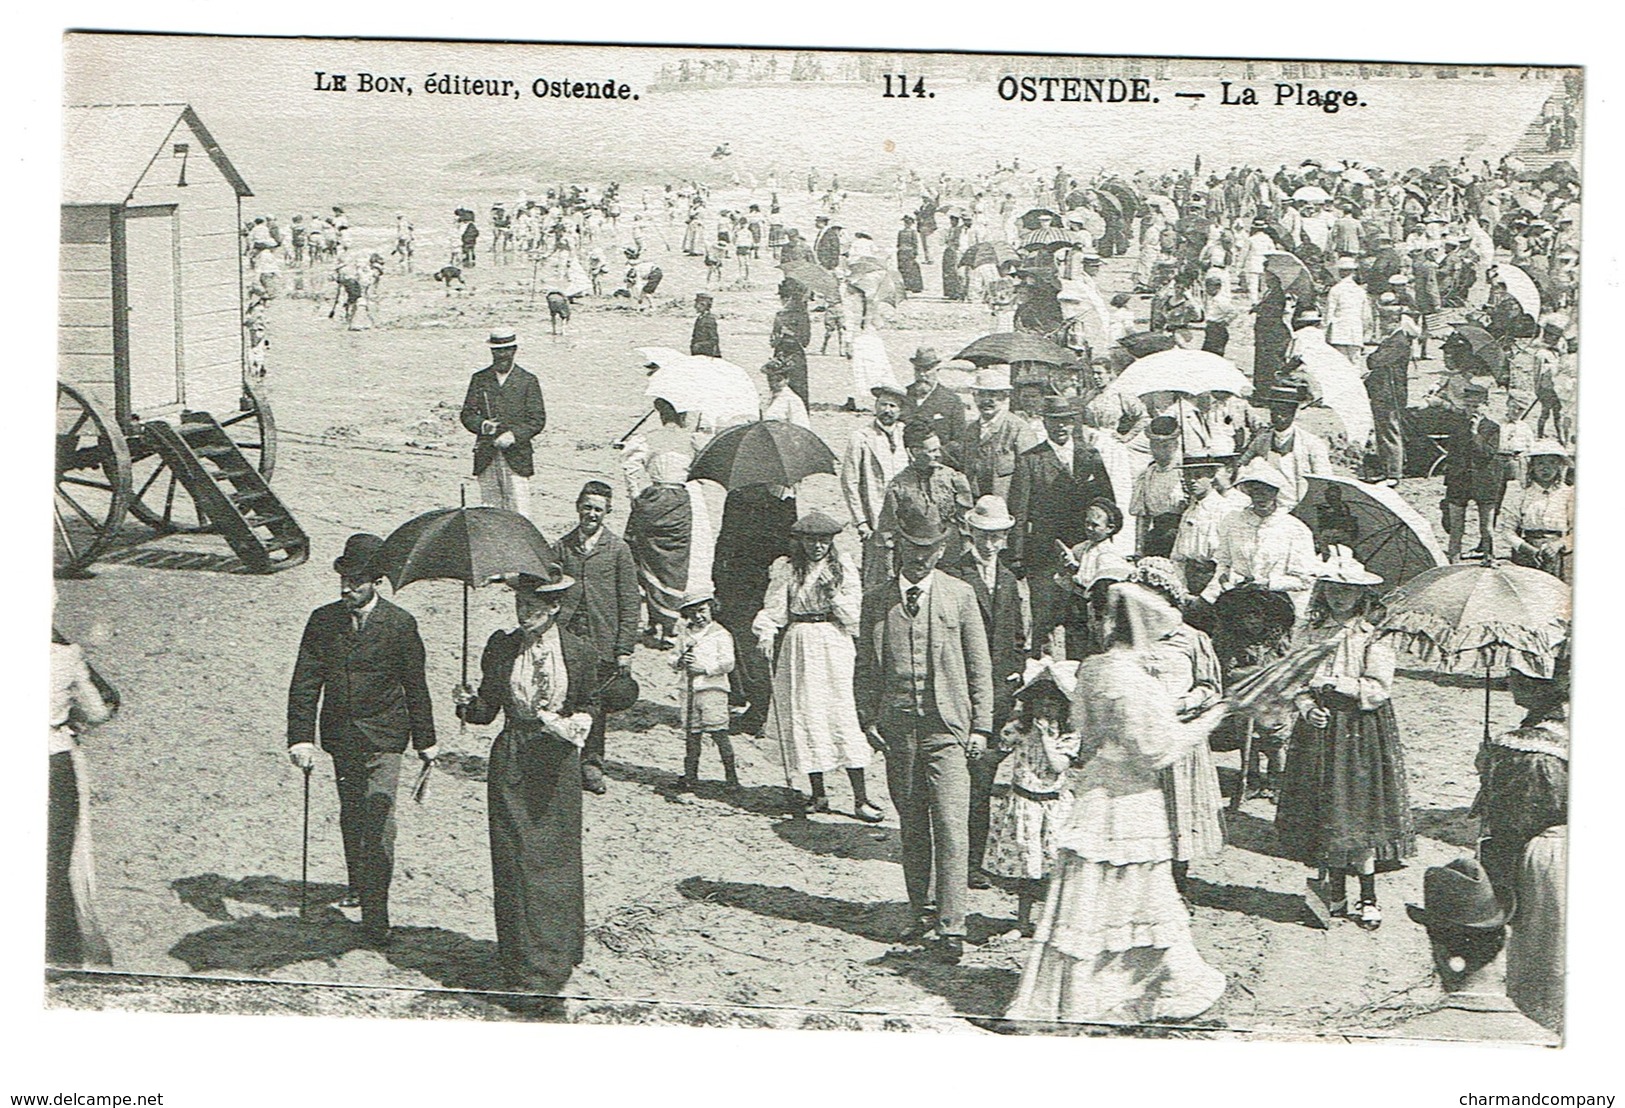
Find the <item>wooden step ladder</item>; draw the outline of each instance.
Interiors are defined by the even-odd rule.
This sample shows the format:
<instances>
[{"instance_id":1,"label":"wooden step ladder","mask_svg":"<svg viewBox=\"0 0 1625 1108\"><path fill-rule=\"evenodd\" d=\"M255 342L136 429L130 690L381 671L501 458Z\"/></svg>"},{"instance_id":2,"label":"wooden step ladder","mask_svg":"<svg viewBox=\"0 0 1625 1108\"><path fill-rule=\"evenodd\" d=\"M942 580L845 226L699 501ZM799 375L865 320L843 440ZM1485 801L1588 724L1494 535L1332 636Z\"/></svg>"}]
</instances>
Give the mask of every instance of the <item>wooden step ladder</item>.
<instances>
[{"instance_id":1,"label":"wooden step ladder","mask_svg":"<svg viewBox=\"0 0 1625 1108\"><path fill-rule=\"evenodd\" d=\"M207 413L187 412L176 426L160 419L143 423L144 433L187 490L212 531L221 535L252 573L269 573L299 565L309 557L309 539L257 469L248 461L218 422Z\"/></svg>"}]
</instances>

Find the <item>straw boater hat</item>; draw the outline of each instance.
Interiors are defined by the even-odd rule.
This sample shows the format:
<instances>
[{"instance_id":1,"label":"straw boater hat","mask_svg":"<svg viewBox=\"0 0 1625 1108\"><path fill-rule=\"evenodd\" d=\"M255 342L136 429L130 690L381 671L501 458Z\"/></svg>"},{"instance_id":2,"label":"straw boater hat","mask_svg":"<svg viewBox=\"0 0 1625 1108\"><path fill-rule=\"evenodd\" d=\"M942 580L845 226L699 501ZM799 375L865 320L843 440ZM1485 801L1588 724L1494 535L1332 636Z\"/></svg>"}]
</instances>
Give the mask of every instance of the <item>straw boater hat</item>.
<instances>
[{"instance_id":1,"label":"straw boater hat","mask_svg":"<svg viewBox=\"0 0 1625 1108\"><path fill-rule=\"evenodd\" d=\"M333 563L333 569L342 576L353 576L372 575L375 571L374 564L385 540L376 535L368 533L352 534L347 540L343 552Z\"/></svg>"},{"instance_id":2,"label":"straw boater hat","mask_svg":"<svg viewBox=\"0 0 1625 1108\"><path fill-rule=\"evenodd\" d=\"M1011 373L1007 365L997 367L987 367L976 371L972 379L971 386L972 390L978 392L1008 392L1012 390Z\"/></svg>"},{"instance_id":3,"label":"straw boater hat","mask_svg":"<svg viewBox=\"0 0 1625 1108\"><path fill-rule=\"evenodd\" d=\"M1477 860L1465 856L1440 867L1430 867L1424 872L1423 905L1407 904L1407 912L1411 919L1425 927L1493 931L1498 930L1506 924L1506 912L1496 896L1488 878Z\"/></svg>"},{"instance_id":4,"label":"straw boater hat","mask_svg":"<svg viewBox=\"0 0 1625 1108\"><path fill-rule=\"evenodd\" d=\"M701 604L714 602L714 592L710 589L701 588L687 591L682 596L678 605L678 611L683 612Z\"/></svg>"},{"instance_id":5,"label":"straw boater hat","mask_svg":"<svg viewBox=\"0 0 1625 1108\"><path fill-rule=\"evenodd\" d=\"M1385 579L1367 570L1346 545L1334 544L1329 547L1316 575L1320 580L1338 584L1368 586L1381 585Z\"/></svg>"},{"instance_id":6,"label":"straw boater hat","mask_svg":"<svg viewBox=\"0 0 1625 1108\"><path fill-rule=\"evenodd\" d=\"M843 525L824 513L814 510L802 516L791 526L790 531L792 535L808 537L831 537L843 531Z\"/></svg>"},{"instance_id":7,"label":"straw boater hat","mask_svg":"<svg viewBox=\"0 0 1625 1108\"><path fill-rule=\"evenodd\" d=\"M979 498L966 517L966 524L973 529L985 531L1005 531L1014 527L1016 520L1009 514L1005 498L990 494Z\"/></svg>"},{"instance_id":8,"label":"straw boater hat","mask_svg":"<svg viewBox=\"0 0 1625 1108\"><path fill-rule=\"evenodd\" d=\"M490 332L486 343L492 350L517 347L517 335L512 327L497 327Z\"/></svg>"}]
</instances>

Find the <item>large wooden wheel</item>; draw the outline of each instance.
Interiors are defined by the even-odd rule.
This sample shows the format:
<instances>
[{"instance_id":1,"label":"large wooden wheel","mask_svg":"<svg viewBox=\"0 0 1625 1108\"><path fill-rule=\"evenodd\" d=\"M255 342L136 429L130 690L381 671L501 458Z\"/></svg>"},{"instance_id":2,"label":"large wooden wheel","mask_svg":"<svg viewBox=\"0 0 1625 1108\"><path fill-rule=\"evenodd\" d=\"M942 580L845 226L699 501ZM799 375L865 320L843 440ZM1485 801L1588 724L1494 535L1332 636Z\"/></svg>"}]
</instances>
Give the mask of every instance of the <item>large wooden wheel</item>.
<instances>
[{"instance_id":1,"label":"large wooden wheel","mask_svg":"<svg viewBox=\"0 0 1625 1108\"><path fill-rule=\"evenodd\" d=\"M138 449L133 454L131 512L145 525L161 533L195 533L211 530L209 519L198 508L176 475L156 452ZM275 465L277 443L274 420L268 404L246 383L239 411L218 419L221 425L247 461L269 481Z\"/></svg>"},{"instance_id":2,"label":"large wooden wheel","mask_svg":"<svg viewBox=\"0 0 1625 1108\"><path fill-rule=\"evenodd\" d=\"M57 574L68 575L82 572L116 535L130 503L132 472L130 454L124 434L101 403L88 393L59 381L56 418L55 537L55 566Z\"/></svg>"}]
</instances>

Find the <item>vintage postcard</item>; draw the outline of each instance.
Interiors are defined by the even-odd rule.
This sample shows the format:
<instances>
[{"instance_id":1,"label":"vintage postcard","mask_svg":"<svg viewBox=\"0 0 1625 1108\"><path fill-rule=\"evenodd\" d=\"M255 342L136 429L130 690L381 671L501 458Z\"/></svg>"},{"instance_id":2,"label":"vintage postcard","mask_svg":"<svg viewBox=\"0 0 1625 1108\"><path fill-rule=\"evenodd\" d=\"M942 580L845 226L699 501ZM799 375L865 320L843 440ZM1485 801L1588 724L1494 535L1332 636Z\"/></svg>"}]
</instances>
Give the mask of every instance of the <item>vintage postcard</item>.
<instances>
[{"instance_id":1,"label":"vintage postcard","mask_svg":"<svg viewBox=\"0 0 1625 1108\"><path fill-rule=\"evenodd\" d=\"M64 39L46 976L50 1007L1168 1037L1389 1038L1558 1045L1564 1033L1570 662L1586 85L1578 67L72 34Z\"/></svg>"}]
</instances>

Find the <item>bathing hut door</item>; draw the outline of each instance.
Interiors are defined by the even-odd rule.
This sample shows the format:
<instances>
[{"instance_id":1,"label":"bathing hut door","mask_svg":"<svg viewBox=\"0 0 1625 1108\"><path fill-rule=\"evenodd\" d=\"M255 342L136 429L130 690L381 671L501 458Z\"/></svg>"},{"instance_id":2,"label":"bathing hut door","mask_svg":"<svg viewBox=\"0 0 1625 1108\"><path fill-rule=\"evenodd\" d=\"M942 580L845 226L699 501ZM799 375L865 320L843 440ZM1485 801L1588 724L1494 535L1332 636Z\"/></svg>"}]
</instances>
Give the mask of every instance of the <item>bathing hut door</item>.
<instances>
[{"instance_id":1,"label":"bathing hut door","mask_svg":"<svg viewBox=\"0 0 1625 1108\"><path fill-rule=\"evenodd\" d=\"M129 375L130 411L150 418L179 404L182 397L177 208L165 206L127 208L124 212L125 263L124 267Z\"/></svg>"}]
</instances>

